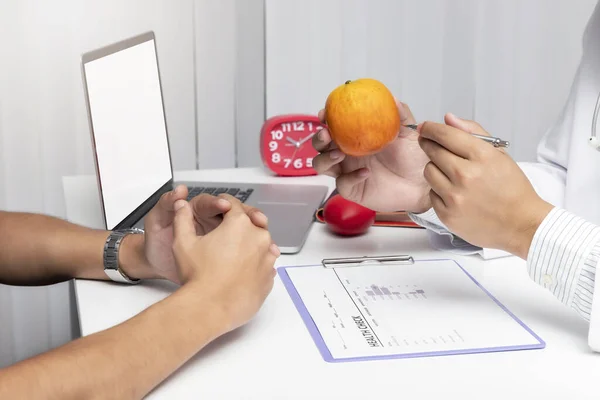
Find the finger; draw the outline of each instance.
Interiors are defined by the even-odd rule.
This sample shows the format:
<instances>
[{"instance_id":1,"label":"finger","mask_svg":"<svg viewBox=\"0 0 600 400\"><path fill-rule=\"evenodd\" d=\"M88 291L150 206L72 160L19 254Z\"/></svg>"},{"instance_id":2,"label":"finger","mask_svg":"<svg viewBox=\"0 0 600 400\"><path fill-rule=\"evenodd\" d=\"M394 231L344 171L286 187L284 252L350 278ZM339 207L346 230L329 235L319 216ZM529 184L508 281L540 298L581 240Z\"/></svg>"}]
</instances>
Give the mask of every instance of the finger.
<instances>
[{"instance_id":1,"label":"finger","mask_svg":"<svg viewBox=\"0 0 600 400\"><path fill-rule=\"evenodd\" d=\"M169 226L173 220L175 210L173 205L179 200L187 199L188 193L187 185L178 185L175 189L163 194L160 198L157 204L149 213L146 220L148 222L157 224L161 227Z\"/></svg>"},{"instance_id":2,"label":"finger","mask_svg":"<svg viewBox=\"0 0 600 400\"><path fill-rule=\"evenodd\" d=\"M477 134L484 136L491 136L480 124L474 121L470 120L462 119L458 117L451 113L449 113L444 116L445 123L458 129L462 130L466 132ZM506 154L506 148L499 147L495 149Z\"/></svg>"},{"instance_id":3,"label":"finger","mask_svg":"<svg viewBox=\"0 0 600 400\"><path fill-rule=\"evenodd\" d=\"M341 196L347 199L358 203L360 199L357 198L357 192L355 189L356 185L366 180L369 175L369 170L366 168L361 168L354 171L347 173L341 175L336 178L336 187L338 191Z\"/></svg>"},{"instance_id":4,"label":"finger","mask_svg":"<svg viewBox=\"0 0 600 400\"><path fill-rule=\"evenodd\" d=\"M175 210L174 225L174 240L184 241L196 236L196 231L194 223L194 219L192 209L190 205L187 201L183 200L178 200L174 206Z\"/></svg>"},{"instance_id":5,"label":"finger","mask_svg":"<svg viewBox=\"0 0 600 400\"><path fill-rule=\"evenodd\" d=\"M229 211L231 207L231 203L226 199L207 194L202 194L194 197L190 202L194 215L197 220L209 219Z\"/></svg>"},{"instance_id":6,"label":"finger","mask_svg":"<svg viewBox=\"0 0 600 400\"><path fill-rule=\"evenodd\" d=\"M258 209L256 208L245 205L243 205L244 209L245 209L247 214L254 225L263 229L267 229L268 225L268 219L266 215Z\"/></svg>"},{"instance_id":7,"label":"finger","mask_svg":"<svg viewBox=\"0 0 600 400\"><path fill-rule=\"evenodd\" d=\"M444 120L446 124L461 130L469 133L473 133L488 136L490 136L488 132L483 129L477 122L469 120L462 119L451 113L447 113L444 117Z\"/></svg>"},{"instance_id":8,"label":"finger","mask_svg":"<svg viewBox=\"0 0 600 400\"><path fill-rule=\"evenodd\" d=\"M400 115L401 125L399 135L401 137L410 136L415 134L415 131L411 128L404 126L409 124L411 125L416 124L416 120L413 115L412 112L407 104L400 101L394 96L398 109Z\"/></svg>"},{"instance_id":9,"label":"finger","mask_svg":"<svg viewBox=\"0 0 600 400\"><path fill-rule=\"evenodd\" d=\"M424 171L424 175L425 179L428 183L433 191L439 196L443 199L452 189L453 186L451 182L448 178L433 162L429 162L425 167Z\"/></svg>"},{"instance_id":10,"label":"finger","mask_svg":"<svg viewBox=\"0 0 600 400\"><path fill-rule=\"evenodd\" d=\"M162 206L165 210L174 211L174 205L177 200L185 200L188 195L188 189L186 185L178 185L174 190L166 194L167 195L160 198L163 200Z\"/></svg>"},{"instance_id":11,"label":"finger","mask_svg":"<svg viewBox=\"0 0 600 400\"><path fill-rule=\"evenodd\" d=\"M336 177L342 173L340 163L344 160L345 156L339 149L335 149L330 151L320 154L313 158L313 167L318 174L322 174L331 176Z\"/></svg>"},{"instance_id":12,"label":"finger","mask_svg":"<svg viewBox=\"0 0 600 400\"><path fill-rule=\"evenodd\" d=\"M279 256L280 252L278 247L274 243L270 234L268 230L258 228L254 227L253 232L252 239L254 240L256 250L264 257L271 257L274 259Z\"/></svg>"},{"instance_id":13,"label":"finger","mask_svg":"<svg viewBox=\"0 0 600 400\"><path fill-rule=\"evenodd\" d=\"M326 123L326 120L325 109L321 109L318 113L318 117L319 119L322 123Z\"/></svg>"},{"instance_id":14,"label":"finger","mask_svg":"<svg viewBox=\"0 0 600 400\"><path fill-rule=\"evenodd\" d=\"M457 171L461 168L468 168L467 161L464 159L452 153L437 143L423 137L419 137L419 144L421 148L434 165L445 174L451 181L455 181L457 176Z\"/></svg>"},{"instance_id":15,"label":"finger","mask_svg":"<svg viewBox=\"0 0 600 400\"><path fill-rule=\"evenodd\" d=\"M459 129L447 125L431 122L424 122L419 127L419 132L422 137L436 142L448 150L456 155L466 159L476 159L482 150L482 146L488 146L490 145Z\"/></svg>"},{"instance_id":16,"label":"finger","mask_svg":"<svg viewBox=\"0 0 600 400\"><path fill-rule=\"evenodd\" d=\"M327 128L322 128L317 134L313 136L312 140L312 144L314 149L319 152L324 152L338 147L335 144L332 140L331 136Z\"/></svg>"},{"instance_id":17,"label":"finger","mask_svg":"<svg viewBox=\"0 0 600 400\"><path fill-rule=\"evenodd\" d=\"M430 193L430 198L432 206L432 207L435 211L437 215L441 220L441 216L446 215L446 211L447 211L446 205L443 200L435 191L431 190Z\"/></svg>"},{"instance_id":18,"label":"finger","mask_svg":"<svg viewBox=\"0 0 600 400\"><path fill-rule=\"evenodd\" d=\"M269 252L276 258L278 258L281 254L281 252L278 246L274 243L272 243L269 248Z\"/></svg>"},{"instance_id":19,"label":"finger","mask_svg":"<svg viewBox=\"0 0 600 400\"><path fill-rule=\"evenodd\" d=\"M263 262L259 266L262 270L270 275L274 269L274 265L280 254L279 248L272 244L268 251L264 254L263 258Z\"/></svg>"},{"instance_id":20,"label":"finger","mask_svg":"<svg viewBox=\"0 0 600 400\"><path fill-rule=\"evenodd\" d=\"M396 98L396 101L399 111L402 125L412 124L416 124L416 120L413 115L412 112L407 104L400 101L399 102Z\"/></svg>"},{"instance_id":21,"label":"finger","mask_svg":"<svg viewBox=\"0 0 600 400\"><path fill-rule=\"evenodd\" d=\"M216 197L218 197L227 200L231 205L231 206L228 212L224 214L224 220L236 216L242 215L246 216L246 211L242 202L238 199L228 194L221 194Z\"/></svg>"},{"instance_id":22,"label":"finger","mask_svg":"<svg viewBox=\"0 0 600 400\"><path fill-rule=\"evenodd\" d=\"M267 295L272 289L273 285L273 281L276 275L275 264L277 260L277 257L271 253L268 253L264 258L261 264L261 274L266 274L264 275L267 279L265 289Z\"/></svg>"}]
</instances>

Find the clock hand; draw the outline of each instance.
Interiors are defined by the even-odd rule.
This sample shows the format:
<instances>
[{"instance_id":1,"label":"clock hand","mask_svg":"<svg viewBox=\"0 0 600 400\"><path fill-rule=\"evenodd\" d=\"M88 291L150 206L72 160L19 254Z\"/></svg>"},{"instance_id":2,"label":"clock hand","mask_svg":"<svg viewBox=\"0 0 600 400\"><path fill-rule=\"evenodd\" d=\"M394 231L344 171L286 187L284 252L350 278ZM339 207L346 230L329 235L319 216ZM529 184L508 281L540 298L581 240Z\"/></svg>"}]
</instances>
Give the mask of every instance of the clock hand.
<instances>
[{"instance_id":1,"label":"clock hand","mask_svg":"<svg viewBox=\"0 0 600 400\"><path fill-rule=\"evenodd\" d=\"M305 138L303 139L299 142L298 141L298 146L300 146L304 143L312 138L317 132L313 132L315 133L312 133Z\"/></svg>"},{"instance_id":2,"label":"clock hand","mask_svg":"<svg viewBox=\"0 0 600 400\"><path fill-rule=\"evenodd\" d=\"M293 144L294 146L299 147L300 143L295 141L288 136L287 138L286 136L286 140Z\"/></svg>"},{"instance_id":3,"label":"clock hand","mask_svg":"<svg viewBox=\"0 0 600 400\"><path fill-rule=\"evenodd\" d=\"M295 151L294 149L294 152L291 157L291 162L293 162L295 158L296 154L299 149L299 147L296 147Z\"/></svg>"}]
</instances>

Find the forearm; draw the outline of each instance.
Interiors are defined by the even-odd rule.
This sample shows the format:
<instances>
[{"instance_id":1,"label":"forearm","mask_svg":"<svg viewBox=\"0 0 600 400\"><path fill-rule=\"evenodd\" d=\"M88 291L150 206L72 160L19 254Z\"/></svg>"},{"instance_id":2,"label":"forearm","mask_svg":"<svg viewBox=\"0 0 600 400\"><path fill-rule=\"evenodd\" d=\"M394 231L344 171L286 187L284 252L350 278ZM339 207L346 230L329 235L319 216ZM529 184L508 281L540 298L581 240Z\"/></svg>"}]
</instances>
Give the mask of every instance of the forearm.
<instances>
[{"instance_id":1,"label":"forearm","mask_svg":"<svg viewBox=\"0 0 600 400\"><path fill-rule=\"evenodd\" d=\"M15 285L42 285L56 283L74 278L97 279L108 279L103 271L103 247L109 232L82 227L57 218L35 214L0 212L0 283ZM145 261L143 254L143 238L130 235L123 241L123 254L119 256L123 266L133 277ZM137 278L149 278L138 274Z\"/></svg>"},{"instance_id":2,"label":"forearm","mask_svg":"<svg viewBox=\"0 0 600 400\"><path fill-rule=\"evenodd\" d=\"M14 365L0 372L0 398L89 399L140 399L211 341L224 332L222 318L218 308L213 306L210 299L200 299L196 288L186 285L164 300L152 306L133 318L113 328L82 338L49 352Z\"/></svg>"}]
</instances>

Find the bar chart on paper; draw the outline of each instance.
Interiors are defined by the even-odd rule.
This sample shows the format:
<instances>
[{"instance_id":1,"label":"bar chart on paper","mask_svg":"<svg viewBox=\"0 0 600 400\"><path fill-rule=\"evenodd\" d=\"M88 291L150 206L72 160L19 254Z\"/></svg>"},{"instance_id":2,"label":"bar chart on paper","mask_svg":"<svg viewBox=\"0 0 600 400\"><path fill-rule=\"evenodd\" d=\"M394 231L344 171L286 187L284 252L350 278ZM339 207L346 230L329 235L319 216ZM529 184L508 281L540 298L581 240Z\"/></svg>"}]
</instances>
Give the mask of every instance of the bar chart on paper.
<instances>
[{"instance_id":1,"label":"bar chart on paper","mask_svg":"<svg viewBox=\"0 0 600 400\"><path fill-rule=\"evenodd\" d=\"M373 265L363 267L326 269L321 267L307 267L287 268L284 283L298 294L297 306L322 353L331 360L433 355L543 347L543 342L483 289L454 262L442 260L437 262L421 262L419 266Z\"/></svg>"},{"instance_id":2,"label":"bar chart on paper","mask_svg":"<svg viewBox=\"0 0 600 400\"><path fill-rule=\"evenodd\" d=\"M377 299L384 300L404 300L425 299L427 298L424 290L417 288L415 284L413 288L409 288L409 285L397 285L397 287L391 287L372 285L364 288L366 295L376 302ZM355 290L362 290L358 286Z\"/></svg>"}]
</instances>

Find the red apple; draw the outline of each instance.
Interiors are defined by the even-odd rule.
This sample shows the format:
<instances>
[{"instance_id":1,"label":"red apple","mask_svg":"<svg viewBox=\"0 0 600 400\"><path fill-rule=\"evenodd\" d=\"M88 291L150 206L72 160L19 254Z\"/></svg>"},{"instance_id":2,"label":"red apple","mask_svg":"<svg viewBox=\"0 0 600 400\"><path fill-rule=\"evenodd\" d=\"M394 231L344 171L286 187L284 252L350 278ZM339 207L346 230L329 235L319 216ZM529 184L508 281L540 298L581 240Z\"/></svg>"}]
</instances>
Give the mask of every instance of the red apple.
<instances>
[{"instance_id":1,"label":"red apple","mask_svg":"<svg viewBox=\"0 0 600 400\"><path fill-rule=\"evenodd\" d=\"M324 207L323 214L323 218L330 230L337 234L345 236L353 236L365 233L375 221L376 212L372 210L344 198L337 193L328 200Z\"/></svg>"}]
</instances>

